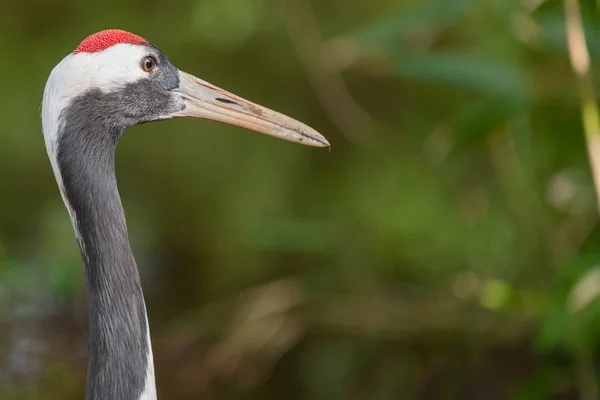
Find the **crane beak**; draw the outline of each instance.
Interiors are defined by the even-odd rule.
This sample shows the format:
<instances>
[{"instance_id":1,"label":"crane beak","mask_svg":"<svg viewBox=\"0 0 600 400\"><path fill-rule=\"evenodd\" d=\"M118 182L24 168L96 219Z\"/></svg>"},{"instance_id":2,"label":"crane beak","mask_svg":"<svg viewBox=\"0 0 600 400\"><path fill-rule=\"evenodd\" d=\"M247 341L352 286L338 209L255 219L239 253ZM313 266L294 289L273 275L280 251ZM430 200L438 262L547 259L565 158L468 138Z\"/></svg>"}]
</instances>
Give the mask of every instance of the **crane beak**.
<instances>
[{"instance_id":1,"label":"crane beak","mask_svg":"<svg viewBox=\"0 0 600 400\"><path fill-rule=\"evenodd\" d=\"M185 109L170 116L175 117L187 117L211 120L237 126L293 142L316 147L330 147L329 142L318 132L306 125L289 117L244 99L189 74L179 70L180 86L173 91L181 97L185 104Z\"/></svg>"}]
</instances>

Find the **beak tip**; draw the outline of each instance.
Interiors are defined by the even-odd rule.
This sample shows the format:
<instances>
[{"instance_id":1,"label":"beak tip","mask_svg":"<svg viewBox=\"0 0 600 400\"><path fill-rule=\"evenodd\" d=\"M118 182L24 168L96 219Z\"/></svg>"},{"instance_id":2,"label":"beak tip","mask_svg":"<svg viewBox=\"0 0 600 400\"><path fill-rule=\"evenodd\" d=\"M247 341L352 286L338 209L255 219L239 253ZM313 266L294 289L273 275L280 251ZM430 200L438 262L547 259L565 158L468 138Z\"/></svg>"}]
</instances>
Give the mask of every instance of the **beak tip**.
<instances>
[{"instance_id":1,"label":"beak tip","mask_svg":"<svg viewBox=\"0 0 600 400\"><path fill-rule=\"evenodd\" d=\"M331 146L329 142L326 138L319 134L318 134L311 137L308 142L301 139L300 138L300 143L302 144L306 144L310 146L331 149Z\"/></svg>"},{"instance_id":2,"label":"beak tip","mask_svg":"<svg viewBox=\"0 0 600 400\"><path fill-rule=\"evenodd\" d=\"M324 136L314 129L308 126L301 124L305 128L301 131L297 131L293 133L300 133L299 135L295 135L295 141L299 143L314 147L327 148L332 148L329 142Z\"/></svg>"}]
</instances>

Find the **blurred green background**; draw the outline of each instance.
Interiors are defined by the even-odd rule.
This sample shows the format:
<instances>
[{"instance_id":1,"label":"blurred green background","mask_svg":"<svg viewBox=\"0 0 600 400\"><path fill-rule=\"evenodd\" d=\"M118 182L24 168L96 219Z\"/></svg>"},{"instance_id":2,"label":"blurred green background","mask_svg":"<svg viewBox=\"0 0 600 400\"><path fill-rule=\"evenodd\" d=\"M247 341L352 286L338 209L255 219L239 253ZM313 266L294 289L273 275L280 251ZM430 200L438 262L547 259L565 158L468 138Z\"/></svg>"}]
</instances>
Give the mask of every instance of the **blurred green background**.
<instances>
[{"instance_id":1,"label":"blurred green background","mask_svg":"<svg viewBox=\"0 0 600 400\"><path fill-rule=\"evenodd\" d=\"M87 353L87 309L83 268L74 236L46 155L39 117L43 88L51 69L87 35L106 28L122 28L146 37L164 51L178 67L244 97L297 118L323 133L332 144L332 152L295 145L239 129L203 121L176 120L138 126L125 132L117 152L117 171L133 247L141 271L152 332L159 397L166 399L374 399L597 399L600 362L600 239L594 190L586 153L577 83L569 65L562 0L165 0L84 2L72 0L5 1L0 6L0 399L82 399ZM600 18L594 1L581 2L593 64L600 65Z\"/></svg>"}]
</instances>

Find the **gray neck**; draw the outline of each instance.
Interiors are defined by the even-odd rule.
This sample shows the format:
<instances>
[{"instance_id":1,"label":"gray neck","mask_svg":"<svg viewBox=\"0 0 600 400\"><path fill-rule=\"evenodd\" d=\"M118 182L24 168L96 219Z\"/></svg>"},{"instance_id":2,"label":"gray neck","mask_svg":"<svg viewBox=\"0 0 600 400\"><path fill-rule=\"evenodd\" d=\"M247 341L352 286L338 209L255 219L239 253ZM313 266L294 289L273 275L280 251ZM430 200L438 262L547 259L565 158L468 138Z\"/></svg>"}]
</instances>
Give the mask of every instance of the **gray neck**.
<instances>
[{"instance_id":1,"label":"gray neck","mask_svg":"<svg viewBox=\"0 0 600 400\"><path fill-rule=\"evenodd\" d=\"M130 247L124 213L117 187L114 164L114 157L117 141L121 133L117 128L96 128L81 125L67 119L60 137L57 152L57 162L63 183L63 195L71 213L85 264L89 301L90 348L86 392L86 400L139 399L147 388L147 375L153 371L145 306L138 270Z\"/></svg>"}]
</instances>

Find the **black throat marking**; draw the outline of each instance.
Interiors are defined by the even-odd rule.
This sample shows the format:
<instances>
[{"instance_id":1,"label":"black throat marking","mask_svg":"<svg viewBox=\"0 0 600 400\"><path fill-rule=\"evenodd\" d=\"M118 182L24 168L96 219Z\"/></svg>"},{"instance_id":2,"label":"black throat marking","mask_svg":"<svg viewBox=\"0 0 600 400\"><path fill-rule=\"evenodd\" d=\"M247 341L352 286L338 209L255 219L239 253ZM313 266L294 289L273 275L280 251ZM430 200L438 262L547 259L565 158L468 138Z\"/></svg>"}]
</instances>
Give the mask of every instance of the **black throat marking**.
<instances>
[{"instance_id":1,"label":"black throat marking","mask_svg":"<svg viewBox=\"0 0 600 400\"><path fill-rule=\"evenodd\" d=\"M128 85L116 92L105 93L97 89L88 91L73 100L61 115L61 127L57 147L57 162L63 183L64 196L73 212L74 224L79 233L80 247L85 264L89 301L90 350L87 375L86 400L137 400L144 391L149 361L148 330L144 300L138 271L129 243L125 217L116 182L114 157L118 139L127 127L156 119L179 110L180 106L167 89L148 78Z\"/></svg>"}]
</instances>

